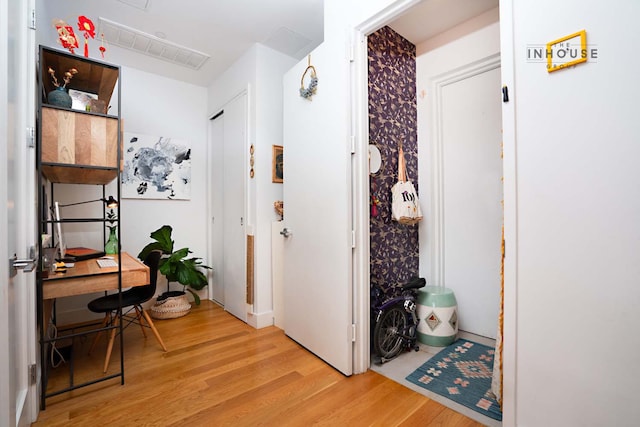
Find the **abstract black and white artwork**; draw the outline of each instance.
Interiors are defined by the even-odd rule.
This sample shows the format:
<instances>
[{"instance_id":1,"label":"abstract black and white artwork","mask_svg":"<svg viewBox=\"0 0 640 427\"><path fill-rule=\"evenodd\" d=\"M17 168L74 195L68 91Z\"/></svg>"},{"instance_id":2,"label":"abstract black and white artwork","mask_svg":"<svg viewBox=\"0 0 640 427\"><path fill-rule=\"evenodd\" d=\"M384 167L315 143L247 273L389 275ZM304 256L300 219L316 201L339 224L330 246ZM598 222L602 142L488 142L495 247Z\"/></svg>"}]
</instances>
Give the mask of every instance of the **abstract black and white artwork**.
<instances>
[{"instance_id":1,"label":"abstract black and white artwork","mask_svg":"<svg viewBox=\"0 0 640 427\"><path fill-rule=\"evenodd\" d=\"M169 137L144 135L125 132L123 148L124 152L124 166L122 176L122 197L129 198L184 200L191 200L191 153L190 144L184 141Z\"/></svg>"}]
</instances>

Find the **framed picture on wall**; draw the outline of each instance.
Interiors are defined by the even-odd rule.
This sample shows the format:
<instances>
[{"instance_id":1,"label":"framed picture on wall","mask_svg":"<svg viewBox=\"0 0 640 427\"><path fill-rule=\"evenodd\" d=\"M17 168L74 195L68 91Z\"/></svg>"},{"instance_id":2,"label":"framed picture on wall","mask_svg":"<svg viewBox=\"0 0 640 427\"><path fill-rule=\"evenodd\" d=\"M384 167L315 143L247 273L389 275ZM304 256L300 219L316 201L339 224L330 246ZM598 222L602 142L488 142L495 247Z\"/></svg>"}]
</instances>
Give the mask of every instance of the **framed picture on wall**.
<instances>
[{"instance_id":1,"label":"framed picture on wall","mask_svg":"<svg viewBox=\"0 0 640 427\"><path fill-rule=\"evenodd\" d=\"M189 141L171 137L124 132L124 166L121 178L122 198L143 199L191 200L191 145Z\"/></svg>"},{"instance_id":2,"label":"framed picture on wall","mask_svg":"<svg viewBox=\"0 0 640 427\"><path fill-rule=\"evenodd\" d=\"M283 183L283 146L277 145L272 145L272 182L277 183Z\"/></svg>"}]
</instances>

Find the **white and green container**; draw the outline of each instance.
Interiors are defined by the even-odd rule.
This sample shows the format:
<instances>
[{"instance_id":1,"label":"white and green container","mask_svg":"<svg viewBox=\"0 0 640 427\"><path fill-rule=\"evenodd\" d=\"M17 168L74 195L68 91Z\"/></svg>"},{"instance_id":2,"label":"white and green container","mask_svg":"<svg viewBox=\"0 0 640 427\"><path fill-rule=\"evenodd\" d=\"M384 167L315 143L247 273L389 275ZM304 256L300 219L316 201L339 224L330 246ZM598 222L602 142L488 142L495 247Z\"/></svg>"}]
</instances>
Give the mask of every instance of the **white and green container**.
<instances>
[{"instance_id":1,"label":"white and green container","mask_svg":"<svg viewBox=\"0 0 640 427\"><path fill-rule=\"evenodd\" d=\"M458 315L457 302L454 294L452 290L448 288L437 286L427 286L419 290L417 310L417 314L419 319L418 330L418 341L426 345L440 347L446 346L452 344L456 339L458 331Z\"/></svg>"}]
</instances>

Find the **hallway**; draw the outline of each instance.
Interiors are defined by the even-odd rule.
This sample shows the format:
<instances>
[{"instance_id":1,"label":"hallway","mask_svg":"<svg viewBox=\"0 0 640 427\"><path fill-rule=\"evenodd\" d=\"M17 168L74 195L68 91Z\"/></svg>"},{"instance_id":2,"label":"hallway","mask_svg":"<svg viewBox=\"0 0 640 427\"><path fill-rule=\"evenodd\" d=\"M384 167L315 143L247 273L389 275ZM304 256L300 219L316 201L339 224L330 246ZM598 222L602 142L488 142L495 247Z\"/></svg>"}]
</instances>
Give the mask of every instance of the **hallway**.
<instances>
[{"instance_id":1,"label":"hallway","mask_svg":"<svg viewBox=\"0 0 640 427\"><path fill-rule=\"evenodd\" d=\"M126 350L125 385L107 382L51 398L33 426L106 425L153 425L157 426L186 425L232 425L236 426L279 425L301 426L314 424L340 426L476 426L480 424L375 372L345 377L285 336L279 328L271 327L256 330L235 318L210 301L203 301L201 306L195 307L190 314L182 318L155 322L169 350L164 354L151 335L145 341L139 329L134 327L125 330ZM81 381L82 372L100 373L105 340L97 346L92 358L85 355L91 340L90 336L84 343L78 342L75 358L77 381ZM115 358L109 366L114 370L119 360ZM59 382L66 375L61 366Z\"/></svg>"}]
</instances>

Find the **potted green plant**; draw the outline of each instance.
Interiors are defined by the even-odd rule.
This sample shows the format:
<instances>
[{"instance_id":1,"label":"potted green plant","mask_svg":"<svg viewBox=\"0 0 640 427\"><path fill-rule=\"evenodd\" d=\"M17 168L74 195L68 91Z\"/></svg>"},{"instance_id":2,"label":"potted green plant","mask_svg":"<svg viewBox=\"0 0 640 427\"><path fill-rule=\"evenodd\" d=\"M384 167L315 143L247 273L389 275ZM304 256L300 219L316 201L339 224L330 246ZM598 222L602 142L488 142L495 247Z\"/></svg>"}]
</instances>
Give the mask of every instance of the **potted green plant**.
<instances>
[{"instance_id":1,"label":"potted green plant","mask_svg":"<svg viewBox=\"0 0 640 427\"><path fill-rule=\"evenodd\" d=\"M159 264L159 272L167 278L167 291L158 297L158 301L172 296L183 295L187 291L193 295L196 305L200 304L200 297L195 291L203 289L208 283L207 277L201 270L212 268L202 263L202 258L196 257L189 257L191 251L185 247L174 251L174 242L172 239L172 227L168 225L164 225L150 234L150 236L154 241L145 246L138 255L139 259L144 260L149 253L154 250L161 250L163 254ZM183 287L183 291L170 291L170 282L179 282Z\"/></svg>"}]
</instances>

